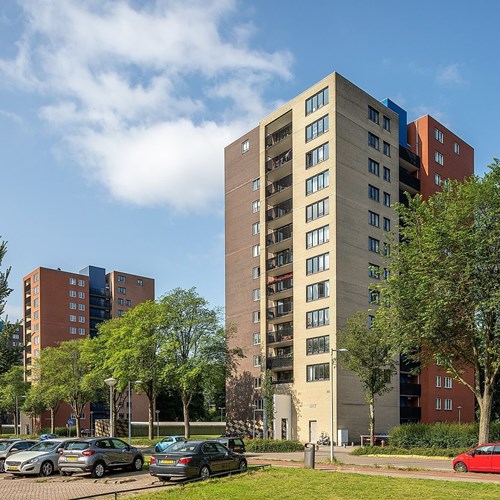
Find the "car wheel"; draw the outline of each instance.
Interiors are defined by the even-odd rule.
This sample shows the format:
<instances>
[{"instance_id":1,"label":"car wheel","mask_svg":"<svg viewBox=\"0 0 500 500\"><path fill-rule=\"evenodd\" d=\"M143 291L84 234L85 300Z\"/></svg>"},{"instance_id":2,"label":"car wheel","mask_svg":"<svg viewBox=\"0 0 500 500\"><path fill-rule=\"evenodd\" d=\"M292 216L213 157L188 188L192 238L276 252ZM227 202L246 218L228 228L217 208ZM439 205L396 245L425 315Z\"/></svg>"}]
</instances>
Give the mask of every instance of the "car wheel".
<instances>
[{"instance_id":1,"label":"car wheel","mask_svg":"<svg viewBox=\"0 0 500 500\"><path fill-rule=\"evenodd\" d=\"M170 481L171 478L167 476L158 476L158 479L163 482L167 482Z\"/></svg>"},{"instance_id":2,"label":"car wheel","mask_svg":"<svg viewBox=\"0 0 500 500\"><path fill-rule=\"evenodd\" d=\"M247 461L245 460L241 460L239 463L239 470L242 472L247 470Z\"/></svg>"},{"instance_id":3,"label":"car wheel","mask_svg":"<svg viewBox=\"0 0 500 500\"><path fill-rule=\"evenodd\" d=\"M201 467L199 474L199 477L203 479L206 479L210 477L210 471L209 467L205 465L206 466Z\"/></svg>"},{"instance_id":4,"label":"car wheel","mask_svg":"<svg viewBox=\"0 0 500 500\"><path fill-rule=\"evenodd\" d=\"M39 475L43 477L47 477L53 474L54 470L54 467L51 461L46 461L44 462L43 462L40 468L40 472Z\"/></svg>"},{"instance_id":5,"label":"car wheel","mask_svg":"<svg viewBox=\"0 0 500 500\"><path fill-rule=\"evenodd\" d=\"M5 459L3 458L4 459L0 459L0 473L5 473Z\"/></svg>"},{"instance_id":6,"label":"car wheel","mask_svg":"<svg viewBox=\"0 0 500 500\"><path fill-rule=\"evenodd\" d=\"M457 462L454 466L454 470L457 472L468 472L468 470L467 465L463 462Z\"/></svg>"},{"instance_id":7,"label":"car wheel","mask_svg":"<svg viewBox=\"0 0 500 500\"><path fill-rule=\"evenodd\" d=\"M91 476L95 478L101 478L104 476L105 470L105 466L103 462L98 462L94 464L94 465L91 472Z\"/></svg>"},{"instance_id":8,"label":"car wheel","mask_svg":"<svg viewBox=\"0 0 500 500\"><path fill-rule=\"evenodd\" d=\"M131 469L134 471L141 471L143 466L143 461L141 457L140 456L136 456L138 457L135 457L133 462L131 466Z\"/></svg>"}]
</instances>

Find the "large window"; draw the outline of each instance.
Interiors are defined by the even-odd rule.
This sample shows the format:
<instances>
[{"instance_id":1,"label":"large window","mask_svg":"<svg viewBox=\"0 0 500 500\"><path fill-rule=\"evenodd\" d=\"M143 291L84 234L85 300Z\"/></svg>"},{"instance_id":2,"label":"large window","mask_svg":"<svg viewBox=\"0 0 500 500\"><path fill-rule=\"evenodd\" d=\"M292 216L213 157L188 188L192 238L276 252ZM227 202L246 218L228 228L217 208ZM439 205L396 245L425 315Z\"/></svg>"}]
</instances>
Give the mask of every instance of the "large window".
<instances>
[{"instance_id":1,"label":"large window","mask_svg":"<svg viewBox=\"0 0 500 500\"><path fill-rule=\"evenodd\" d=\"M306 100L306 115L308 115L327 104L328 104L328 97L329 99L328 91L328 87L327 87L316 94Z\"/></svg>"},{"instance_id":2,"label":"large window","mask_svg":"<svg viewBox=\"0 0 500 500\"><path fill-rule=\"evenodd\" d=\"M306 207L306 223L316 219L324 216L329 213L329 199L325 198L307 206Z\"/></svg>"},{"instance_id":3,"label":"large window","mask_svg":"<svg viewBox=\"0 0 500 500\"><path fill-rule=\"evenodd\" d=\"M306 298L307 302L314 301L319 299L324 298L329 296L329 280L316 283L306 286Z\"/></svg>"},{"instance_id":4,"label":"large window","mask_svg":"<svg viewBox=\"0 0 500 500\"><path fill-rule=\"evenodd\" d=\"M379 137L369 132L368 135L368 144L373 148L379 150Z\"/></svg>"},{"instance_id":5,"label":"large window","mask_svg":"<svg viewBox=\"0 0 500 500\"><path fill-rule=\"evenodd\" d=\"M329 342L330 338L329 335L322 336L306 339L306 354L311 355L325 353L329 352L330 346Z\"/></svg>"},{"instance_id":6,"label":"large window","mask_svg":"<svg viewBox=\"0 0 500 500\"><path fill-rule=\"evenodd\" d=\"M372 185L369 184L368 187L368 195L369 199L379 202L380 196L380 190L376 187Z\"/></svg>"},{"instance_id":7,"label":"large window","mask_svg":"<svg viewBox=\"0 0 500 500\"><path fill-rule=\"evenodd\" d=\"M325 188L329 186L329 171L328 170L309 178L306 181L306 195L309 195Z\"/></svg>"},{"instance_id":8,"label":"large window","mask_svg":"<svg viewBox=\"0 0 500 500\"><path fill-rule=\"evenodd\" d=\"M311 231L306 233L306 248L311 248L320 245L329 241L329 226L327 225Z\"/></svg>"},{"instance_id":9,"label":"large window","mask_svg":"<svg viewBox=\"0 0 500 500\"><path fill-rule=\"evenodd\" d=\"M328 143L326 143L306 153L306 168L309 168L329 158L329 147Z\"/></svg>"},{"instance_id":10,"label":"large window","mask_svg":"<svg viewBox=\"0 0 500 500\"><path fill-rule=\"evenodd\" d=\"M368 160L368 171L373 174L377 176L379 176L379 163L370 158Z\"/></svg>"},{"instance_id":11,"label":"large window","mask_svg":"<svg viewBox=\"0 0 500 500\"><path fill-rule=\"evenodd\" d=\"M323 326L329 324L329 308L324 308L316 310L307 312L306 317L306 328L313 328Z\"/></svg>"},{"instance_id":12,"label":"large window","mask_svg":"<svg viewBox=\"0 0 500 500\"><path fill-rule=\"evenodd\" d=\"M330 376L330 367L329 363L321 363L323 364L307 365L306 368L306 378L308 382L314 381L318 381L329 380Z\"/></svg>"},{"instance_id":13,"label":"large window","mask_svg":"<svg viewBox=\"0 0 500 500\"><path fill-rule=\"evenodd\" d=\"M311 140L328 131L329 127L329 122L328 115L327 115L317 120L306 127L306 142Z\"/></svg>"},{"instance_id":14,"label":"large window","mask_svg":"<svg viewBox=\"0 0 500 500\"><path fill-rule=\"evenodd\" d=\"M306 264L306 271L307 275L314 274L329 269L329 253L325 253L320 255L307 259Z\"/></svg>"}]
</instances>

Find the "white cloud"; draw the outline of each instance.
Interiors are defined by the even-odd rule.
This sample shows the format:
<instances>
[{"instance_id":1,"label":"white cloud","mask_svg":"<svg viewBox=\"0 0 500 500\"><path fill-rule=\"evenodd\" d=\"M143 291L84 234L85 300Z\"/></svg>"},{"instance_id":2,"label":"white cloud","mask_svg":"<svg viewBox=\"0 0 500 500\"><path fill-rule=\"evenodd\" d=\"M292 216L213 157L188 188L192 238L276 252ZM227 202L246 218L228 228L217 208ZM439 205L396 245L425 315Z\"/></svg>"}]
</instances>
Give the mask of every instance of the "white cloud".
<instances>
[{"instance_id":1,"label":"white cloud","mask_svg":"<svg viewBox=\"0 0 500 500\"><path fill-rule=\"evenodd\" d=\"M145 2L98 0L19 0L25 12L26 27L18 43L17 56L11 60L0 60L0 76L27 92L37 92L42 99L38 115L59 133L62 141L92 179L103 184L116 199L141 205L165 205L181 211L202 210L221 202L223 147L258 121L270 108L263 97L268 82L275 78L290 79L291 55L287 52L266 52L252 49L250 41L256 27L244 19L245 4L236 0L151 0Z\"/></svg>"},{"instance_id":2,"label":"white cloud","mask_svg":"<svg viewBox=\"0 0 500 500\"><path fill-rule=\"evenodd\" d=\"M2 117L6 118L15 123L18 125L22 125L23 123L23 119L18 115L9 111L4 110L0 109L0 117Z\"/></svg>"},{"instance_id":3,"label":"white cloud","mask_svg":"<svg viewBox=\"0 0 500 500\"><path fill-rule=\"evenodd\" d=\"M449 64L438 69L436 73L436 80L438 84L443 85L461 85L465 82L464 79L460 73L460 64Z\"/></svg>"}]
</instances>

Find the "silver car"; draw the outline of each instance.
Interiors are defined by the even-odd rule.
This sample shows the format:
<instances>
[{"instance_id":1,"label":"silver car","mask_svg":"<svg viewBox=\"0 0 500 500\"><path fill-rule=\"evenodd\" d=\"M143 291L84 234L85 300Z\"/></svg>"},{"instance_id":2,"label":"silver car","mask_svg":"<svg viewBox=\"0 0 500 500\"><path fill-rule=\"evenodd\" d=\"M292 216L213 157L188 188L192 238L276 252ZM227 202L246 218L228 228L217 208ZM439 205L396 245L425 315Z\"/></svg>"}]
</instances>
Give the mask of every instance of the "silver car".
<instances>
[{"instance_id":1,"label":"silver car","mask_svg":"<svg viewBox=\"0 0 500 500\"><path fill-rule=\"evenodd\" d=\"M52 439L40 442L26 451L18 453L7 458L5 462L5 471L17 475L32 475L49 476L58 470L59 451L69 439Z\"/></svg>"},{"instance_id":2,"label":"silver car","mask_svg":"<svg viewBox=\"0 0 500 500\"><path fill-rule=\"evenodd\" d=\"M11 455L18 452L26 450L37 444L37 441L32 440L16 439L0 439L0 473L5 473L5 460Z\"/></svg>"},{"instance_id":3,"label":"silver car","mask_svg":"<svg viewBox=\"0 0 500 500\"><path fill-rule=\"evenodd\" d=\"M116 438L99 437L93 438L68 440L60 452L59 462L58 460L59 469L62 475L70 475L75 472L90 472L92 477L99 478L103 476L107 470L118 468L128 468L134 471L141 471L144 461L144 457L140 451L121 440Z\"/></svg>"}]
</instances>

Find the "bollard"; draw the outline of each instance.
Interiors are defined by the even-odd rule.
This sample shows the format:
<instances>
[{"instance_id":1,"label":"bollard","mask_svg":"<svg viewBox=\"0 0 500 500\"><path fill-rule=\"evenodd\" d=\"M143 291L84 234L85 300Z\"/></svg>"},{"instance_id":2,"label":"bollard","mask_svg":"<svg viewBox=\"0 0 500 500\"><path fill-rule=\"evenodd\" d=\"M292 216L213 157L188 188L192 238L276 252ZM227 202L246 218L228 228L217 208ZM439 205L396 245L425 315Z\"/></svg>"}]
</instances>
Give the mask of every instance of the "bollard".
<instances>
[{"instance_id":1,"label":"bollard","mask_svg":"<svg viewBox=\"0 0 500 500\"><path fill-rule=\"evenodd\" d=\"M304 467L314 469L315 467L315 444L313 443L306 443L304 446Z\"/></svg>"}]
</instances>

